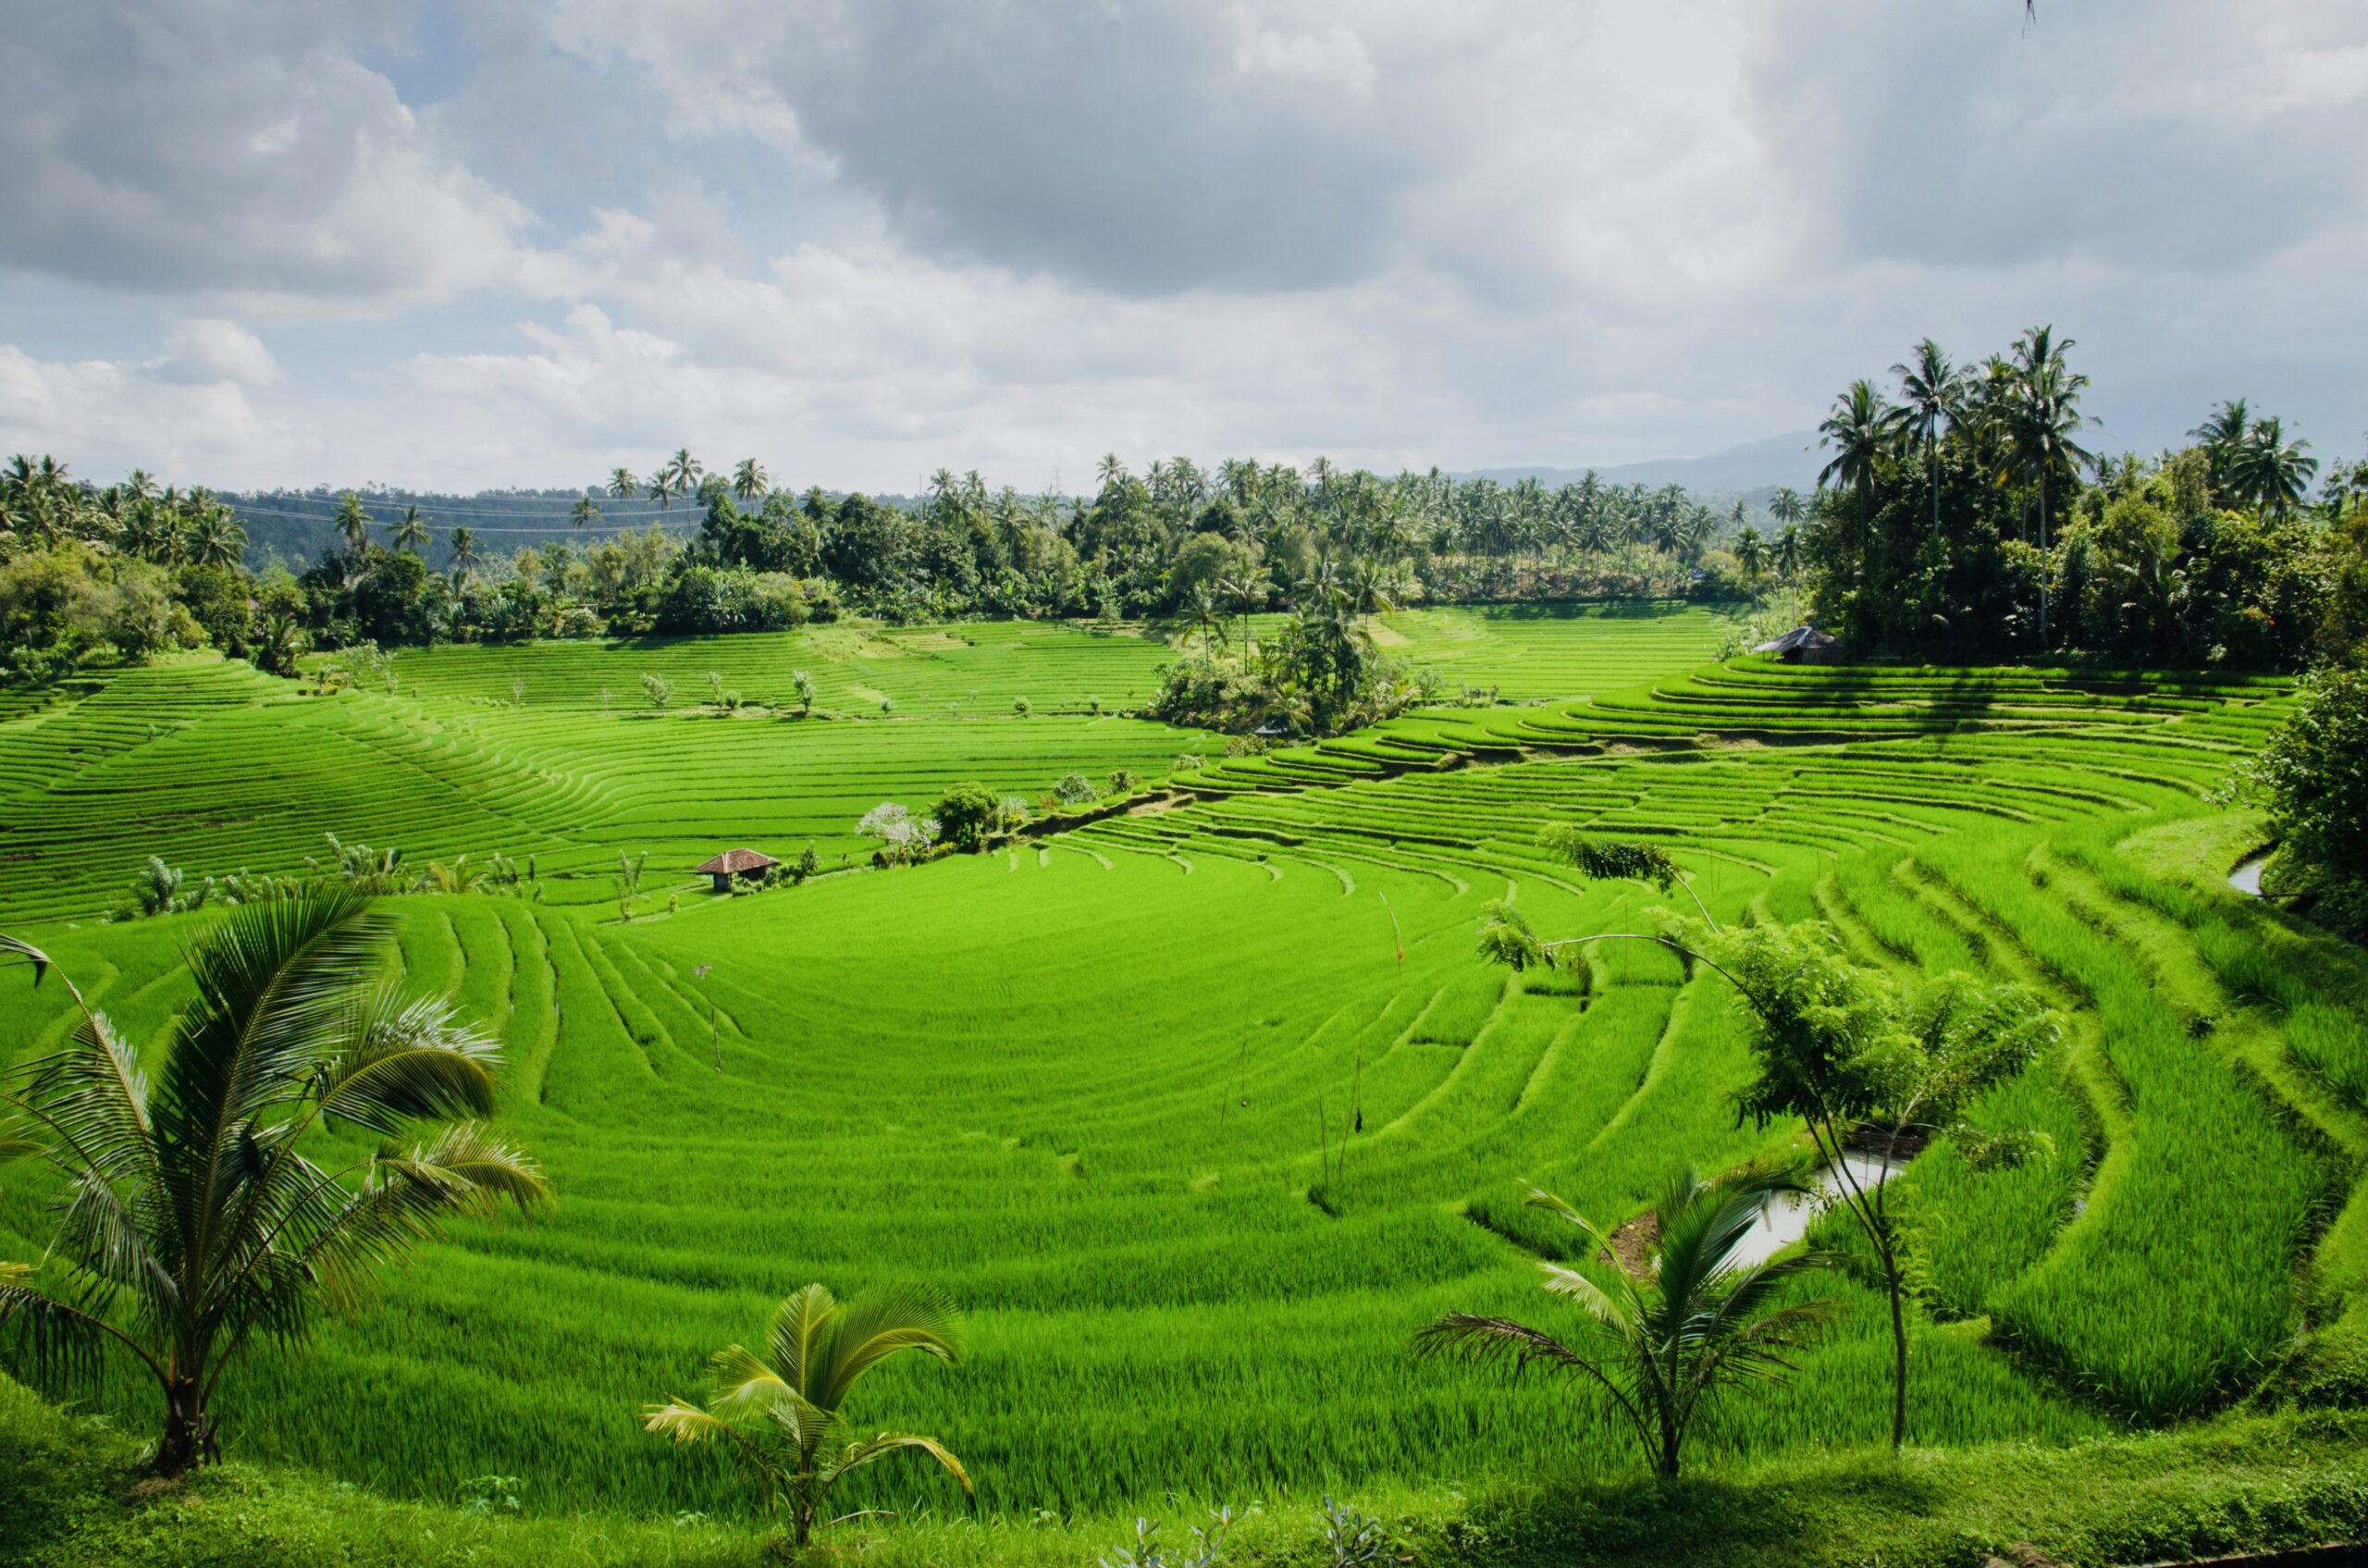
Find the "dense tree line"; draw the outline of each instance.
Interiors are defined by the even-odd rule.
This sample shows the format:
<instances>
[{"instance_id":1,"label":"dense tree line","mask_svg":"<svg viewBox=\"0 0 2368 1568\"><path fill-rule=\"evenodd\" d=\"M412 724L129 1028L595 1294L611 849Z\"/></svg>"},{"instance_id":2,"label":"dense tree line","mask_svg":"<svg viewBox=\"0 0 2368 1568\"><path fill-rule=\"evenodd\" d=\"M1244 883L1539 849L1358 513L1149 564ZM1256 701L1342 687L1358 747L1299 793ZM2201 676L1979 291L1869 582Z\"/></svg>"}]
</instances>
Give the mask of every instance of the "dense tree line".
<instances>
[{"instance_id":1,"label":"dense tree line","mask_svg":"<svg viewBox=\"0 0 2368 1568\"><path fill-rule=\"evenodd\" d=\"M1108 456L1091 497L1030 496L941 470L918 503L775 488L753 459L716 474L681 449L645 478L621 467L570 508L576 536L498 553L475 528L344 493L327 520L333 539L299 564L246 569L246 535L234 511L204 490L161 489L143 474L103 488L75 478L52 459L16 458L0 483L0 669L16 680L39 681L87 660L207 645L285 673L305 649L556 636L774 630L852 611L901 622L971 617L1171 617L1208 624L1264 611L1375 607L1437 599L1621 595L1729 598L1798 551L1761 549L1739 503L1722 516L1673 486L1652 491L1587 480L1561 487L1342 471L1319 459L1305 471L1238 460L1207 471L1185 458L1154 462L1142 476ZM602 506L650 502L700 521L695 536L604 525ZM1338 661L1348 650L1336 636L1316 651Z\"/></svg>"},{"instance_id":2,"label":"dense tree line","mask_svg":"<svg viewBox=\"0 0 2368 1568\"><path fill-rule=\"evenodd\" d=\"M1829 454L1805 537L1814 616L1859 655L1960 662L2083 658L2144 667L2294 669L2353 655L2368 628L2368 463L2336 470L2314 502L2308 497L2320 465L2277 419L2228 401L2192 433L2192 445L2151 458L2094 453L2083 445L2087 377L2070 365L2071 341L2036 327L2003 354L1960 368L1928 339L1893 372L1896 398L1861 379L1840 396L1820 431Z\"/></svg>"},{"instance_id":3,"label":"dense tree line","mask_svg":"<svg viewBox=\"0 0 2368 1568\"><path fill-rule=\"evenodd\" d=\"M2086 377L2069 364L2070 342L2042 326L1976 366L1958 367L1929 339L1893 370L1895 397L1861 379L1842 393L1820 430L1829 454L1806 535L1812 613L1856 655L1959 663L2029 660L2172 669L2240 668L2309 672L2294 716L2238 782L2239 794L2260 802L2282 845L2263 885L2338 930L2368 932L2368 461L2333 467L2312 498L2321 464L2278 418L2234 399L2213 410L2180 449L2149 458L2104 455L2084 447Z\"/></svg>"}]
</instances>

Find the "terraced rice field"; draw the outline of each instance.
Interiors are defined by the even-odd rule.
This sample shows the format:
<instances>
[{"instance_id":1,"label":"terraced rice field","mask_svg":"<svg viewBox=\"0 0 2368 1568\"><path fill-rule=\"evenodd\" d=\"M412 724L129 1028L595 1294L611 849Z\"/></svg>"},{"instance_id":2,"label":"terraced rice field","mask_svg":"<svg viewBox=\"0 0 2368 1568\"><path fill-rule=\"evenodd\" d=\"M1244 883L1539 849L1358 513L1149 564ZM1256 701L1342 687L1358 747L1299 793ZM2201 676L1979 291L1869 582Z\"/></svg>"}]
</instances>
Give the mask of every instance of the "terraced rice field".
<instances>
[{"instance_id":1,"label":"terraced rice field","mask_svg":"<svg viewBox=\"0 0 2368 1568\"><path fill-rule=\"evenodd\" d=\"M536 856L552 902L607 904L618 853L650 854L650 889L698 886L684 873L718 849L744 843L788 859L813 842L828 865L870 853L853 831L864 811L890 798L922 810L951 783L969 777L1035 801L1071 771L1099 781L1121 767L1149 780L1167 773L1178 753L1220 750L1218 739L1122 716L1146 700L1176 651L1131 628L1109 636L1066 624L980 623L947 629L814 628L792 634L627 643L554 642L405 651L396 658L394 690L347 690L321 698L239 664L189 663L92 676L27 711L0 709L0 920L92 918L119 902L148 854L162 848L190 876L301 870L331 833L421 861ZM1617 685L1685 669L1715 649L1726 623L1699 610L1636 616L1417 612L1411 646L1468 648L1500 635L1507 660ZM815 680L816 717L804 717L792 679L802 669ZM747 706L728 715L713 706L710 671ZM675 692L663 710L644 696L645 673L671 680ZM1548 657L1553 625L1567 647Z\"/></svg>"},{"instance_id":2,"label":"terraced rice field","mask_svg":"<svg viewBox=\"0 0 2368 1568\"><path fill-rule=\"evenodd\" d=\"M724 900L625 925L600 903L420 896L403 901L405 965L499 1023L510 1049L512 1118L562 1194L554 1218L471 1230L296 1359L265 1358L230 1389L232 1433L251 1451L285 1455L390 1490L443 1496L464 1475L524 1476L527 1505L647 1512L731 1506L719 1475L641 1437L641 1402L697 1389L705 1352L755 1331L771 1300L811 1278L846 1289L892 1275L946 1283L973 1310L977 1354L960 1372L898 1366L867 1388L862 1416L944 1436L979 1478L982 1507L1118 1511L1173 1492L1240 1504L1384 1479L1469 1483L1496 1473L1606 1474L1631 1464L1609 1429L1573 1419L1568 1389L1410 1363L1407 1331L1447 1308L1552 1316L1530 1257L1560 1245L1517 1201L1530 1181L1615 1223L1672 1167L1709 1170L1774 1150L1791 1130L1737 1126L1727 1097L1746 1069L1736 1018L1715 979L1689 979L1671 957L1624 946L1598 950L1584 973L1527 976L1480 967L1472 935L1483 902L1511 892L1543 931L1628 930L1658 895L1544 861L1536 831L1548 820L1654 837L1722 918L1829 919L1864 961L1902 969L1975 969L2027 980L2068 1010L2073 1037L1980 1107L1978 1120L2039 1129L2054 1152L2014 1170L1974 1175L1943 1147L1918 1160L1906 1187L1923 1309L1916 1329L1916 1438L2056 1442L2216 1409L2296 1332L2351 1308L2368 1286L2368 976L2356 956L2287 929L2216 883L2250 843L2206 795L2275 722L2276 683L2104 680L2029 672L1790 671L1748 659L1703 667L1700 641L1654 670L1637 630L1676 645L1671 625L1566 620L1593 653L1509 642L1503 668L1570 684L1549 701L1414 716L1318 747L1216 760L1156 808L987 856ZM114 853L188 785L117 797L194 768L221 818L150 822L185 864L250 858L335 814L290 802L300 778L345 809L337 830L380 842L548 848L547 864L610 859L622 834L688 850L722 821L774 823L918 797L929 779L1056 777L1073 757L1160 761L1199 743L1075 700L1120 700L1136 649L1099 638L1062 680L944 673L923 655L835 667L832 679L894 694L899 710L1030 695L1039 717L783 722L602 715L599 668L635 687L650 649L444 650L410 667L395 697L303 699L223 668L147 672L0 731L10 835L22 801L107 803L93 815ZM1843 1327L1791 1389L1728 1407L1704 1445L1713 1460L1881 1440L1888 1346L1878 1299L1845 1280ZM95 991L101 1006L142 1031L176 1004L176 920L68 930L24 917L79 908L115 871L78 881L0 865L0 907ZM665 649L687 669L727 661L753 689L773 656L737 640ZM877 1473L870 1500L923 1509L959 1500L919 1470ZM0 1187L0 1256L38 1244L39 1195ZM0 1007L0 1041L22 1052L63 1023L54 1011Z\"/></svg>"}]
</instances>

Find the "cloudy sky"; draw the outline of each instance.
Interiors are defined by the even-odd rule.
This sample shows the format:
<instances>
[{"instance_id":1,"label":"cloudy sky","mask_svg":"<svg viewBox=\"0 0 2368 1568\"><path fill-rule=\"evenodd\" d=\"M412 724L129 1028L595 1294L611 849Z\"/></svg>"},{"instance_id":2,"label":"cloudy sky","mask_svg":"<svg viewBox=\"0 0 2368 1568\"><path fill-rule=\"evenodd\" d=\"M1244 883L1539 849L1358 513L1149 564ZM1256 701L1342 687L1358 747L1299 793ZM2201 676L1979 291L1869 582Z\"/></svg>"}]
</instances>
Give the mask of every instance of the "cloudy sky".
<instances>
[{"instance_id":1,"label":"cloudy sky","mask_svg":"<svg viewBox=\"0 0 2368 1568\"><path fill-rule=\"evenodd\" d=\"M581 482L687 443L711 462L753 454L793 483L904 490L941 463L1028 488L1082 481L1101 451L1333 459L1375 466L1576 465L1696 453L1807 426L1851 376L1881 372L1921 334L1975 354L2044 319L2078 340L2107 448L2156 446L2235 393L2282 412L2331 457L2368 441L2368 6L2358 0L2041 0L2036 27L2014 0L475 0L446 6L382 0L0 0L0 450L52 451L94 477L131 465L221 486L384 481L444 488Z\"/></svg>"}]
</instances>

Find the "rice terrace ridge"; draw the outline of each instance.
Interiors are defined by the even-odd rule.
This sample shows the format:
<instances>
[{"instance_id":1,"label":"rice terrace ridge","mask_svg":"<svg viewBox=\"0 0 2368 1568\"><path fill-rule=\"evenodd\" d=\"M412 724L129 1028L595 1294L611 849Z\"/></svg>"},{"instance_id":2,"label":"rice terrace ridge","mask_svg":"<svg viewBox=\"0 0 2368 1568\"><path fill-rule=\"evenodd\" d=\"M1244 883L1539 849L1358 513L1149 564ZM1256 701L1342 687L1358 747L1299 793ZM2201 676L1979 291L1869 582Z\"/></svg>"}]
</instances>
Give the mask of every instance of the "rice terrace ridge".
<instances>
[{"instance_id":1,"label":"rice terrace ridge","mask_svg":"<svg viewBox=\"0 0 2368 1568\"><path fill-rule=\"evenodd\" d=\"M307 15L136 0L111 24L68 7L15 21L25 90L0 109L0 165L31 179L1 251L0 632L0 1566L870 1563L1122 1568L2340 1562L2368 1540L2368 465L2342 449L2368 414L2325 356L2356 302L2318 263L2362 210L2314 148L2368 133L2350 8L2278 0L2243 25L2184 0L2117 26L2066 6L1491 6L1421 21L1359 6L1105 7L1074 16L716 5L647 29L558 6ZM2325 200L2266 225L2208 167L2260 136ZM2205 73L2254 117L2193 117ZM125 213L181 214L163 246Z\"/></svg>"}]
</instances>

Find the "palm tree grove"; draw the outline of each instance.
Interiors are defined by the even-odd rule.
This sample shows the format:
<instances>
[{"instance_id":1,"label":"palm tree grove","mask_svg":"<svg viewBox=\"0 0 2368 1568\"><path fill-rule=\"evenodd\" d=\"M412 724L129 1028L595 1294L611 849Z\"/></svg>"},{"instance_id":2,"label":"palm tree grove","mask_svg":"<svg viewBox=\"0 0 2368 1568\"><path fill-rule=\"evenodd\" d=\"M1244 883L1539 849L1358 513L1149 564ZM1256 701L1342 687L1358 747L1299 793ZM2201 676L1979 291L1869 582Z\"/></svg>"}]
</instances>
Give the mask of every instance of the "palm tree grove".
<instances>
[{"instance_id":1,"label":"palm tree grove","mask_svg":"<svg viewBox=\"0 0 2368 1568\"><path fill-rule=\"evenodd\" d=\"M695 1568L857 1562L882 1568L2320 1568L2368 1556L2368 379L2360 375L2368 13L2345 0L2118 6L1888 0L1026 6L716 0L693 7L121 2L13 14L0 124L0 1568Z\"/></svg>"}]
</instances>

